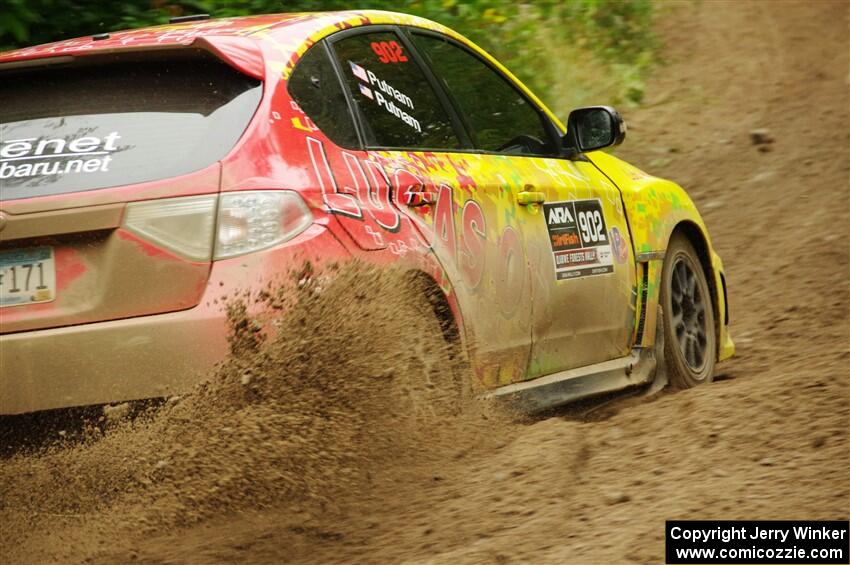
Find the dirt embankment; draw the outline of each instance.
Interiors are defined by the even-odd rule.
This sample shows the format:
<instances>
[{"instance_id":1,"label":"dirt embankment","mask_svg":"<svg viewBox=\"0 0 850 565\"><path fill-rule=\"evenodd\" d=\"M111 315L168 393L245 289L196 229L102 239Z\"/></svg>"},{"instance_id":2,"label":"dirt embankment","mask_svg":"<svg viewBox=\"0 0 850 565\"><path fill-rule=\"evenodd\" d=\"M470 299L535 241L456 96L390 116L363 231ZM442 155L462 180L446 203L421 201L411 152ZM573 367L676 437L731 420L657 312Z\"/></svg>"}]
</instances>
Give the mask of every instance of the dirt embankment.
<instances>
[{"instance_id":1,"label":"dirt embankment","mask_svg":"<svg viewBox=\"0 0 850 565\"><path fill-rule=\"evenodd\" d=\"M234 361L231 377L176 405L152 423L114 433L103 441L0 461L0 561L223 563L223 562L661 563L664 519L846 519L850 515L850 5L845 2L719 2L679 5L659 21L667 63L651 81L645 108L625 112L631 129L621 155L642 168L679 181L693 194L726 265L738 357L720 366L716 384L647 401L620 400L592 412L591 422L567 413L526 423L508 422L487 411L435 414L423 393L396 379L398 386L377 395L363 385L385 369L373 363L382 353L365 342L356 317L369 315L349 293L338 305L347 316L328 315L332 328L317 326L303 318L317 338L344 335L354 353L368 349L379 356L350 358L339 368L331 357L308 362L307 350L294 339L258 365L256 359ZM415 357L399 359L391 368L397 376L417 365L417 359L451 360L438 344L419 344ZM411 335L406 327L373 317L368 326L388 339ZM387 409L400 393L417 411L414 419ZM315 396L338 398L334 414L315 414ZM355 377L346 390L335 390L337 380L304 375L344 374ZM148 446L140 461L135 449Z\"/></svg>"}]
</instances>

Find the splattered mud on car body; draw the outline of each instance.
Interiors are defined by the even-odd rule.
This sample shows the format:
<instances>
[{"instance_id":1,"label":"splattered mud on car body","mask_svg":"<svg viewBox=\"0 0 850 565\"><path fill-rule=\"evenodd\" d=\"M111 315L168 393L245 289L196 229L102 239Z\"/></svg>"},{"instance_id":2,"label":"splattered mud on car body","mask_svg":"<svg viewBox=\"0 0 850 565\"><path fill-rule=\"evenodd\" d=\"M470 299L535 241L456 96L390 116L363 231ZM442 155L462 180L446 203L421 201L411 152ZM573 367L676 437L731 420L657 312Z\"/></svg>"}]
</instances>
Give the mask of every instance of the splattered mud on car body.
<instances>
[{"instance_id":1,"label":"splattered mud on car body","mask_svg":"<svg viewBox=\"0 0 850 565\"><path fill-rule=\"evenodd\" d=\"M23 306L8 316L23 328L54 332L61 324L113 321L115 331L150 341L158 359L171 355L171 344L159 341L151 314L174 312L174 323L221 333L223 322L219 301L242 287L261 288L295 260L336 261L355 256L376 264L404 264L422 271L440 287L463 337L478 384L496 387L627 356L636 348L653 347L663 252L673 231L687 227L702 254L716 312L719 361L735 352L726 325L722 267L694 205L676 184L646 175L611 157L592 151L584 159L568 159L553 149L527 155L475 150L460 132L457 147L410 151L335 143L296 100L291 83L304 57L357 42L358 33L411 34L409 39L388 42L396 61L375 46L362 71L349 77L349 59L337 61L363 109L376 102L369 73L393 87L409 112L424 112L426 88L413 96L385 75L400 64L415 70L413 42L428 41L414 34L431 33L450 41L510 84L538 113L547 137L564 134L564 126L522 83L479 47L441 25L416 17L377 11L247 17L187 23L111 33L104 39L81 38L1 54L0 66L64 61L63 56L80 65L108 58L169 56L197 52L211 54L245 75L262 81L262 98L244 132L218 163L175 178L82 192L73 199L52 196L5 200L2 209L22 221L45 210L116 205L166 197L183 197L272 190L294 191L308 205L312 227L281 247L229 259L206 261L217 249L188 260L126 225L92 225L87 229L114 230L101 247L136 245L135 254L175 262L176 280L187 289L172 304L155 309L156 300L165 290L145 273L131 299L120 305L112 298L70 318L70 297L98 293L97 276L111 256L84 256L68 247L57 252L74 254L86 271L52 302ZM9 412L175 393L192 372L149 371L150 377L131 371L122 383L106 386L109 376L94 378L77 390L52 390L42 381L55 367L34 372L21 366L42 392L35 396L6 382ZM604 227L598 234L589 230L578 248L556 248L538 200L528 201L529 195L542 202L598 201L598 217L590 227L582 211L566 231ZM186 343L187 363L202 371L222 355L219 338L208 348ZM27 336L0 337L0 347L8 358L20 359ZM60 336L65 351L77 346L85 336L67 330ZM128 354L142 361L146 353L137 347ZM423 121L422 136L435 125ZM606 239L598 248L589 236ZM42 309L36 323L29 313ZM387 118L411 124L390 113ZM203 177L206 187L191 181ZM351 126L362 136L356 119Z\"/></svg>"}]
</instances>

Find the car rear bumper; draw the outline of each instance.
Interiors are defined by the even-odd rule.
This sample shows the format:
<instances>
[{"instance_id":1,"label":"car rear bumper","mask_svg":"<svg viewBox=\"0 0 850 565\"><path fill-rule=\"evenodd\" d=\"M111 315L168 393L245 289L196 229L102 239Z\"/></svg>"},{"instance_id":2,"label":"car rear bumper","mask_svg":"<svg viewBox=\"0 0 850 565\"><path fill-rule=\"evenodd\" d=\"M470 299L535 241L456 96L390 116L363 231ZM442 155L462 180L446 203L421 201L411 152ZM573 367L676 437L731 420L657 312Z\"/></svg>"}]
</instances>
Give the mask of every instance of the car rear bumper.
<instances>
[{"instance_id":1,"label":"car rear bumper","mask_svg":"<svg viewBox=\"0 0 850 565\"><path fill-rule=\"evenodd\" d=\"M315 224L286 244L269 250L215 262L202 299L196 307L176 312L0 335L0 414L14 414L51 409L166 396L185 392L206 376L214 365L225 357L228 351L225 305L229 297L235 297L243 291L259 290L283 280L289 271L306 261L316 263L350 257L348 250L323 226Z\"/></svg>"},{"instance_id":2,"label":"car rear bumper","mask_svg":"<svg viewBox=\"0 0 850 565\"><path fill-rule=\"evenodd\" d=\"M85 405L169 395L185 389L204 375L227 351L225 318L222 313L198 307L187 311L53 329L32 331L0 336L0 414L13 414L61 407Z\"/></svg>"}]
</instances>

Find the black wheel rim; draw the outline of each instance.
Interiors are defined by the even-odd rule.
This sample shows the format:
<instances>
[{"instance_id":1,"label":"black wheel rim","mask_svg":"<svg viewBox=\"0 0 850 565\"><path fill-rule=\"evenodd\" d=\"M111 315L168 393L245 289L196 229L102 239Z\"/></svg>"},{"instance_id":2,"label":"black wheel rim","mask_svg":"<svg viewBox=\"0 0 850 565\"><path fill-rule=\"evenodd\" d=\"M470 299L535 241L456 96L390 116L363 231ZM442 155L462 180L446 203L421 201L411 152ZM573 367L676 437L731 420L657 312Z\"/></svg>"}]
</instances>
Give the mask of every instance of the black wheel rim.
<instances>
[{"instance_id":1,"label":"black wheel rim","mask_svg":"<svg viewBox=\"0 0 850 565\"><path fill-rule=\"evenodd\" d=\"M671 293L671 303L672 313L671 324L675 334L682 357L692 371L699 373L705 368L708 346L708 334L705 298L698 282L696 274L689 261L679 257L672 268Z\"/></svg>"}]
</instances>

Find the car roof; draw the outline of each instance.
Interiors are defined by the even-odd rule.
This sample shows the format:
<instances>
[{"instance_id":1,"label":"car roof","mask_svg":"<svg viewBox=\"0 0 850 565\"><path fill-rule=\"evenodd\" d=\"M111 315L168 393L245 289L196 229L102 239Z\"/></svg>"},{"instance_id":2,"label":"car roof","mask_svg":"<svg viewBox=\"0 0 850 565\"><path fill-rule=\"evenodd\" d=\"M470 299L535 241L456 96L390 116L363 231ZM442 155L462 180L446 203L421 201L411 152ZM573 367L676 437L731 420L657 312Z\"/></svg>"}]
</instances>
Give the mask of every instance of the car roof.
<instances>
[{"instance_id":1,"label":"car roof","mask_svg":"<svg viewBox=\"0 0 850 565\"><path fill-rule=\"evenodd\" d=\"M118 50L187 45L200 38L219 37L244 37L260 40L271 39L284 51L298 52L300 44L315 36L320 37L334 31L370 24L388 24L411 25L439 31L458 38L455 32L430 20L406 14L376 10L271 14L201 20L110 32L107 37L97 37L104 34L97 34L54 42L0 53L0 63L56 56L84 54ZM280 44L281 37L286 39Z\"/></svg>"},{"instance_id":2,"label":"car roof","mask_svg":"<svg viewBox=\"0 0 850 565\"><path fill-rule=\"evenodd\" d=\"M111 32L105 38L92 35L29 47L0 53L0 68L34 59L104 53L126 50L143 50L156 48L186 46L198 41L234 38L253 40L257 43L271 43L275 52L274 62L266 61L279 69L283 78L287 79L294 66L307 49L321 39L334 32L366 25L406 25L439 32L467 45L512 79L531 99L535 101L561 130L565 131L563 124L540 99L499 62L474 43L446 26L418 16L381 10L352 10L342 11L271 14L202 20ZM259 70L251 71L249 63L241 69L256 77L263 76ZM216 50L227 50L227 45L219 45Z\"/></svg>"}]
</instances>

